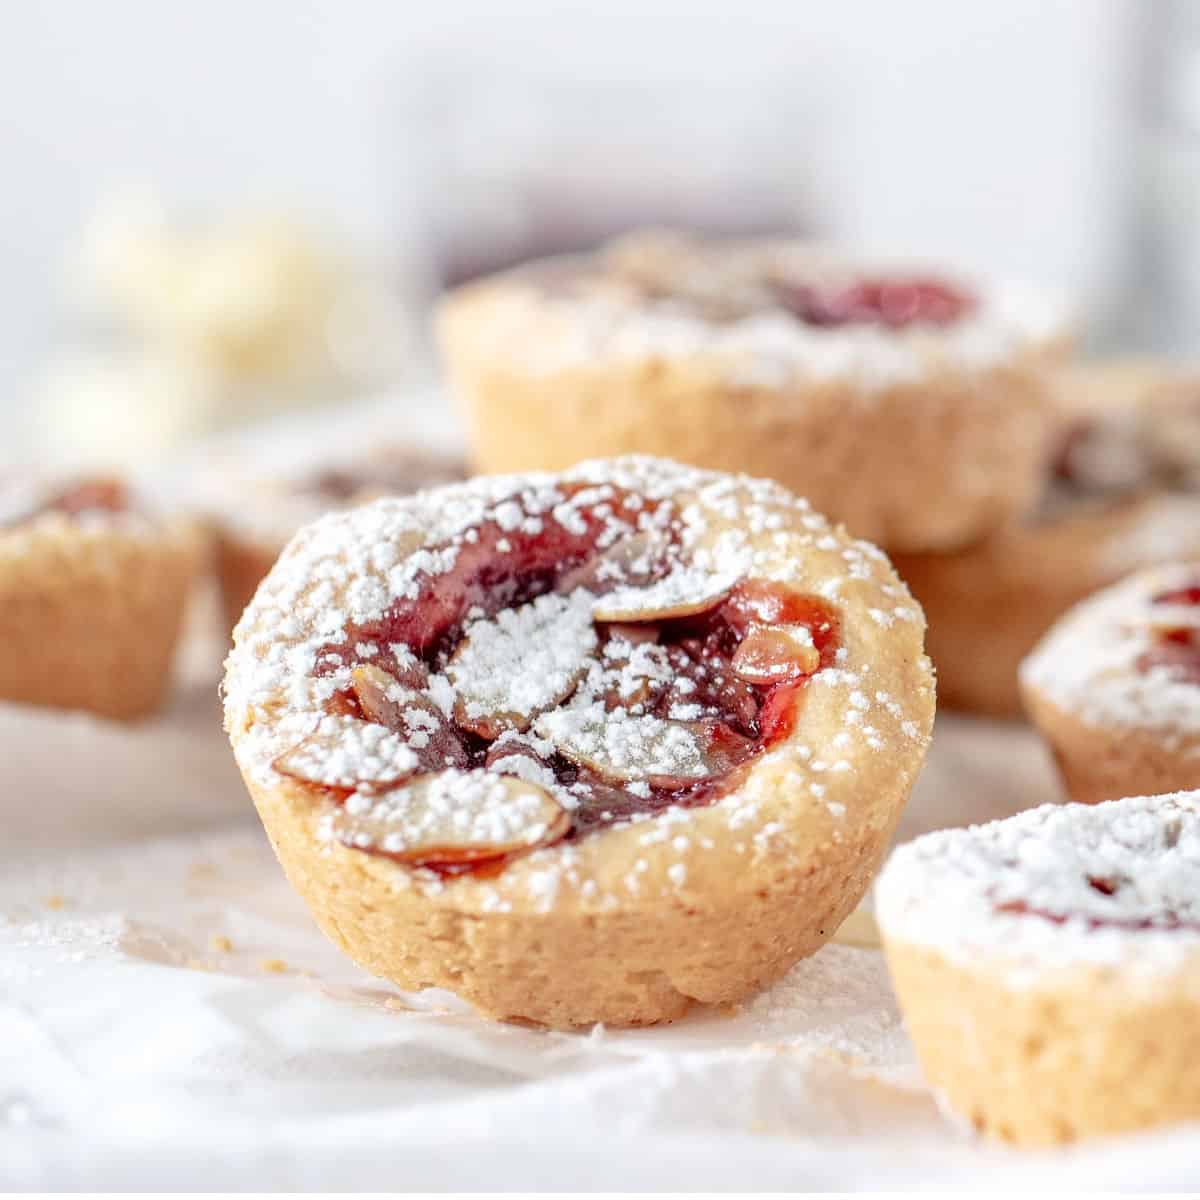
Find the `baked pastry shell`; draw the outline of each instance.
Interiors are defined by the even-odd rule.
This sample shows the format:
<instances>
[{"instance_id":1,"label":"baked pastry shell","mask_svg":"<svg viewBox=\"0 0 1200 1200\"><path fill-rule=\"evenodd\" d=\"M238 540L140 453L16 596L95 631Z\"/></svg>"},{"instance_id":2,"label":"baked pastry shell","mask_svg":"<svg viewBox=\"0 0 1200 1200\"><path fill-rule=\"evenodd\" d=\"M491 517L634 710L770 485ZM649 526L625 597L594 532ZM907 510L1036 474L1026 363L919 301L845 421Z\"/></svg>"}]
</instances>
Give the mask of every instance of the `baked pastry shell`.
<instances>
[{"instance_id":1,"label":"baked pastry shell","mask_svg":"<svg viewBox=\"0 0 1200 1200\"><path fill-rule=\"evenodd\" d=\"M129 719L146 716L161 706L169 683L173 659L192 586L205 559L205 540L196 525L180 520L153 522L127 514L93 520L46 514L0 534L0 699L55 708L85 710L108 718Z\"/></svg>"},{"instance_id":2,"label":"baked pastry shell","mask_svg":"<svg viewBox=\"0 0 1200 1200\"><path fill-rule=\"evenodd\" d=\"M925 1077L980 1133L1022 1145L1043 1146L1200 1117L1200 961L1199 950L1173 972L1140 984L1116 966L1050 966L1038 986L1011 986L1003 965L982 952L972 964L889 935L884 929L884 944L891 978Z\"/></svg>"},{"instance_id":3,"label":"baked pastry shell","mask_svg":"<svg viewBox=\"0 0 1200 1200\"><path fill-rule=\"evenodd\" d=\"M437 985L454 991L487 1015L565 1028L596 1023L643 1024L678 1018L693 1002L734 1003L770 983L827 940L860 900L876 871L923 759L933 715L932 673L922 647L923 622L914 604L911 619L882 622L866 615L887 588L909 600L884 558L874 553L862 578L846 576L843 554L852 543L840 534L822 548L800 530L761 534L777 565L766 576L785 579L798 555L808 569L793 576L796 587L837 575L843 582L837 596L849 664L869 664L871 690L897 698L896 716L881 715L872 748L862 741L830 755L847 759L848 769L815 773L807 766L844 731L860 685L831 670L827 681L809 681L795 730L755 761L738 787L709 805L609 828L511 860L497 876L469 875L441 880L322 837L320 826L334 805L314 790L258 766L243 747L256 721L273 719L268 708L237 711L229 731L243 774L281 864L326 934L364 967L408 990ZM235 639L249 637L258 618L257 601L243 618Z\"/></svg>"}]
</instances>

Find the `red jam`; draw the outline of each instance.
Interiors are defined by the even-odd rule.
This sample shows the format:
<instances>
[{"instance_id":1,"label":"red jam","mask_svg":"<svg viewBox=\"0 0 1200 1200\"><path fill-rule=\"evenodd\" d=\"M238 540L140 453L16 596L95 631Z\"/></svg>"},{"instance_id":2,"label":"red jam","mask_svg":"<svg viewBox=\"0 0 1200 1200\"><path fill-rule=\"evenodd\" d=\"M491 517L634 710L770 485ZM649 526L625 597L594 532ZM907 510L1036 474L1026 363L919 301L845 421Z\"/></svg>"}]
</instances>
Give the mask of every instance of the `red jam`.
<instances>
[{"instance_id":1,"label":"red jam","mask_svg":"<svg viewBox=\"0 0 1200 1200\"><path fill-rule=\"evenodd\" d=\"M1034 907L1020 900L1004 902L996 906L996 911L1001 913L1033 917L1057 925L1064 925L1068 923L1082 923L1090 930L1113 929L1131 931L1169 931L1186 930L1192 932L1200 932L1200 924L1182 919L1178 914L1169 911L1155 916L1135 918L1109 917L1063 913ZM1103 895L1113 895L1117 888L1107 891L1094 880L1089 879L1089 884Z\"/></svg>"},{"instance_id":2,"label":"red jam","mask_svg":"<svg viewBox=\"0 0 1200 1200\"><path fill-rule=\"evenodd\" d=\"M1144 672L1154 669L1166 669L1175 681L1200 685L1200 646L1195 641L1196 629L1181 627L1156 629L1154 646L1139 657L1136 664L1137 669ZM1200 606L1200 582L1160 593L1152 597L1152 603L1167 606Z\"/></svg>"},{"instance_id":3,"label":"red jam","mask_svg":"<svg viewBox=\"0 0 1200 1200\"><path fill-rule=\"evenodd\" d=\"M821 327L834 327L859 324L875 324L898 330L916 324L948 326L968 315L976 306L976 300L966 292L940 281L924 279L907 280L862 280L843 288L822 288L804 284L778 283L774 289L778 302L805 324Z\"/></svg>"},{"instance_id":4,"label":"red jam","mask_svg":"<svg viewBox=\"0 0 1200 1200\"><path fill-rule=\"evenodd\" d=\"M596 624L598 662L612 638L621 639L613 654L627 644L652 641L670 669L644 681L634 696L613 690L593 698L610 711L636 706L635 714L676 721L686 711L689 728L700 731L708 773L701 777L654 777L630 787L554 752L540 758L529 745L505 741L495 745L477 718L468 728L429 705L430 738L417 752L421 771L440 771L447 766L484 767L513 752L530 755L578 799L567 838L637 815L708 804L736 785L751 761L792 731L808 677L832 663L840 642L837 615L824 600L769 581L743 581L701 613L659 620ZM548 592L570 593L584 581L598 595L613 585L595 565L622 546L610 545L614 520L628 526L627 537L636 537L638 515L654 512L656 503L619 494L594 509L581 506L570 531L548 514L512 529L489 520L473 530L473 540L458 537L455 561L444 573L418 578L416 595L398 600L380 620L349 629L347 639L320 652L318 672L354 666L356 682L372 671L382 670L406 687L421 691L431 674L441 672L460 642L466 622L529 602ZM379 689L357 685L333 698L330 709L390 725L388 703ZM640 567L635 586L645 588L671 572L666 558ZM735 669L735 657L747 644L762 651L749 668ZM788 655L772 654L772 636L788 637ZM451 872L474 867L428 865ZM398 644L408 648L414 658L391 649Z\"/></svg>"}]
</instances>

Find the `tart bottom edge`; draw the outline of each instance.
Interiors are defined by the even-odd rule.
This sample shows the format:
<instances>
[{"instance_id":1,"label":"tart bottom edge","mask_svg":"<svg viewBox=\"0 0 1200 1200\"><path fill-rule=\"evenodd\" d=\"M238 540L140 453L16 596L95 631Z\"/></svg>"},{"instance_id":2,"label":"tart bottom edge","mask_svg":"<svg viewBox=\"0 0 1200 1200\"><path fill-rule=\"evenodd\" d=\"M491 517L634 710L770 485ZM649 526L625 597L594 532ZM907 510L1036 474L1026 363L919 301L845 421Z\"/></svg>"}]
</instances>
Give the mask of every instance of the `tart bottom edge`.
<instances>
[{"instance_id":1,"label":"tart bottom edge","mask_svg":"<svg viewBox=\"0 0 1200 1200\"><path fill-rule=\"evenodd\" d=\"M581 911L569 904L543 912L468 912L455 908L450 891L430 898L415 888L394 889L370 864L381 861L317 839L315 814L282 789L247 783L281 865L324 933L362 967L410 991L432 986L452 990L486 1016L565 1029L602 1023L627 1027L679 1019L693 1003L734 1004L778 979L797 962L827 943L859 901L878 870L892 827L868 830L855 842L845 842L800 873L739 859L740 867L756 871L754 886L732 888L726 893L650 899L612 911Z\"/></svg>"},{"instance_id":2,"label":"tart bottom edge","mask_svg":"<svg viewBox=\"0 0 1200 1200\"><path fill-rule=\"evenodd\" d=\"M1167 977L1155 992L1132 990L1119 972L1085 968L1037 988L1007 987L1002 975L983 964L964 969L931 949L885 937L888 964L907 1027L928 1083L940 1092L955 1113L987 1136L1026 1146L1056 1145L1081 1138L1200 1118L1200 987Z\"/></svg>"}]
</instances>

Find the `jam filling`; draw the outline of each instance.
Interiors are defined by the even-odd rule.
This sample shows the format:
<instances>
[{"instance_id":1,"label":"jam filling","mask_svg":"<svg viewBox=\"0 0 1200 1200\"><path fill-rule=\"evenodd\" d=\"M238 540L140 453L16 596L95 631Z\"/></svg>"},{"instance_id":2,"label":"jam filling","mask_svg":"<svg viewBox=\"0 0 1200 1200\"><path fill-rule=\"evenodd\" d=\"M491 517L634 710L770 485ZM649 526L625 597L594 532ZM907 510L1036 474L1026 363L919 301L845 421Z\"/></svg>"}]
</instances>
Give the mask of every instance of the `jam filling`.
<instances>
[{"instance_id":1,"label":"jam filling","mask_svg":"<svg viewBox=\"0 0 1200 1200\"><path fill-rule=\"evenodd\" d=\"M1186 626L1161 626L1153 631L1154 644L1139 657L1135 665L1137 670L1144 672L1164 668L1175 682L1200 684L1200 645L1197 641L1198 629ZM1200 606L1200 581L1163 592L1152 597L1152 604L1174 607L1181 606L1193 607Z\"/></svg>"},{"instance_id":2,"label":"jam filling","mask_svg":"<svg viewBox=\"0 0 1200 1200\"><path fill-rule=\"evenodd\" d=\"M1179 931L1200 932L1200 923L1184 919L1176 913L1170 911L1143 917L1111 917L1092 914L1071 914L1040 908L1019 900L1013 900L996 905L996 912L1036 918L1057 925L1081 923L1089 930L1160 931ZM1105 890L1106 881L1089 879L1088 883L1095 890L1106 896L1114 895L1118 889Z\"/></svg>"},{"instance_id":3,"label":"jam filling","mask_svg":"<svg viewBox=\"0 0 1200 1200\"><path fill-rule=\"evenodd\" d=\"M98 477L80 480L39 499L28 508L22 508L6 519L0 519L0 527L16 527L47 513L57 513L74 518L90 513L120 514L131 510L131 500L125 485L112 478Z\"/></svg>"},{"instance_id":4,"label":"jam filling","mask_svg":"<svg viewBox=\"0 0 1200 1200\"><path fill-rule=\"evenodd\" d=\"M417 575L414 586L377 620L350 627L345 639L318 652L317 675L350 669L352 684L332 696L327 711L409 734L418 774L484 768L541 780L569 799L561 838L574 839L628 818L710 803L737 785L754 759L792 732L808 677L832 663L840 642L837 615L822 598L757 578L680 586L682 525L660 503L606 486L601 501L576 503L569 518L488 519L452 542L424 552L441 564L435 573ZM507 699L504 665L519 675L520 657L559 637L587 642L586 664L551 686L528 713ZM402 859L447 874L492 870L505 857L441 852ZM509 659L493 649L511 611L544 623L515 634ZM456 696L450 715L430 695L445 679L455 680ZM584 487L563 489L573 504ZM354 789L330 790L344 802ZM371 853L388 853L377 845L360 845ZM529 761L504 764L514 755Z\"/></svg>"},{"instance_id":5,"label":"jam filling","mask_svg":"<svg viewBox=\"0 0 1200 1200\"><path fill-rule=\"evenodd\" d=\"M861 278L844 283L814 282L772 270L747 278L744 269L723 275L719 268L710 272L662 271L645 264L624 262L610 268L641 300L683 306L707 321L720 325L739 321L780 308L798 322L820 328L873 325L899 331L919 324L945 328L975 313L979 301L969 290L931 277ZM542 264L526 273L547 296L569 298L587 293L596 276L571 264Z\"/></svg>"},{"instance_id":6,"label":"jam filling","mask_svg":"<svg viewBox=\"0 0 1200 1200\"><path fill-rule=\"evenodd\" d=\"M867 324L882 325L891 329L901 329L917 324L949 326L972 312L976 305L974 298L967 293L944 282L927 279L897 280L873 280L865 279L841 288L823 288L801 284L777 283L772 290L776 301L796 318L806 324L824 328Z\"/></svg>"}]
</instances>

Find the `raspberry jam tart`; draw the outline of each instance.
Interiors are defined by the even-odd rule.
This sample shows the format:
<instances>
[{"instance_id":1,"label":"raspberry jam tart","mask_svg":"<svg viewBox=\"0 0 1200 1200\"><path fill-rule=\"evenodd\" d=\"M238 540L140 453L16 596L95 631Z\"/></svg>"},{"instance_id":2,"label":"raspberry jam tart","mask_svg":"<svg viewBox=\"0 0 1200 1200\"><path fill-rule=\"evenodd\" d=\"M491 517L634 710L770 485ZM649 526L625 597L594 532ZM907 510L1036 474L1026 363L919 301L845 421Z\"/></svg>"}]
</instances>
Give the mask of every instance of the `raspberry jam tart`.
<instances>
[{"instance_id":1,"label":"raspberry jam tart","mask_svg":"<svg viewBox=\"0 0 1200 1200\"><path fill-rule=\"evenodd\" d=\"M767 982L829 937L866 887L923 756L933 704L920 613L878 550L849 539L775 485L639 458L586 464L569 473L486 478L329 516L300 532L239 623L225 681L227 723L238 761L282 862L324 929L361 963L405 987L448 986L489 1014L567 1026L599 1021L646 1022L678 1016L691 1000L730 1001Z\"/></svg>"},{"instance_id":2,"label":"raspberry jam tart","mask_svg":"<svg viewBox=\"0 0 1200 1200\"><path fill-rule=\"evenodd\" d=\"M1038 485L1050 415L1043 375L1070 340L1060 307L1021 289L984 286L935 269L853 262L817 246L783 240L700 242L664 233L624 238L592 256L538 263L460 288L444 303L438 324L451 373L468 416L475 457L485 471L566 466L578 459L582 448L669 454L706 467L750 471L783 482L856 533L892 550L944 550L978 539L1028 508Z\"/></svg>"},{"instance_id":3,"label":"raspberry jam tart","mask_svg":"<svg viewBox=\"0 0 1200 1200\"><path fill-rule=\"evenodd\" d=\"M1021 667L1021 687L1030 716L1052 750L1071 798L1089 803L1134 794L1200 787L1200 562L1142 570L1072 609L1051 630Z\"/></svg>"},{"instance_id":4,"label":"raspberry jam tart","mask_svg":"<svg viewBox=\"0 0 1200 1200\"><path fill-rule=\"evenodd\" d=\"M1193 1066L1200 1051L1200 793L1190 792L1109 801L1098 805L1050 805L983 826L928 834L894 852L875 887L877 916L899 1002L926 1075L955 1112L991 1136L1026 1144L1044 1144L1200 1118L1200 1080Z\"/></svg>"},{"instance_id":5,"label":"raspberry jam tart","mask_svg":"<svg viewBox=\"0 0 1200 1200\"><path fill-rule=\"evenodd\" d=\"M163 699L190 589L200 563L201 543L197 531L187 522L156 516L118 478L90 477L64 480L21 474L0 478L0 700L55 708L85 710L105 717L127 719L149 715Z\"/></svg>"}]
</instances>

